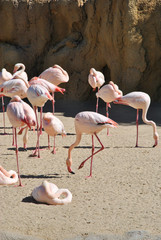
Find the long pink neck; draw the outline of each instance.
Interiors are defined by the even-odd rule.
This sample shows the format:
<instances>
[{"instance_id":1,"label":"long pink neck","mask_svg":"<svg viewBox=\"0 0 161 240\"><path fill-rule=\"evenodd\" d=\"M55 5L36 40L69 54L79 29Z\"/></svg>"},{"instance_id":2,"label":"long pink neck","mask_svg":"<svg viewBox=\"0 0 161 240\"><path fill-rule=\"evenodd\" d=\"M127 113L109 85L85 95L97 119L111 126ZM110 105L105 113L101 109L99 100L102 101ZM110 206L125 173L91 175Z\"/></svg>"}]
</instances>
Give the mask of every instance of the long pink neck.
<instances>
[{"instance_id":1,"label":"long pink neck","mask_svg":"<svg viewBox=\"0 0 161 240\"><path fill-rule=\"evenodd\" d=\"M69 147L68 154L68 159L72 158L71 157L71 152L73 149L75 147L79 144L81 140L82 134L78 133L76 133L76 139L74 143Z\"/></svg>"},{"instance_id":2,"label":"long pink neck","mask_svg":"<svg viewBox=\"0 0 161 240\"><path fill-rule=\"evenodd\" d=\"M156 135L157 133L156 125L155 122L151 121L153 120L148 120L147 117L147 110L149 109L143 109L142 114L142 118L143 122L147 124L152 126L153 128L153 135Z\"/></svg>"}]
</instances>

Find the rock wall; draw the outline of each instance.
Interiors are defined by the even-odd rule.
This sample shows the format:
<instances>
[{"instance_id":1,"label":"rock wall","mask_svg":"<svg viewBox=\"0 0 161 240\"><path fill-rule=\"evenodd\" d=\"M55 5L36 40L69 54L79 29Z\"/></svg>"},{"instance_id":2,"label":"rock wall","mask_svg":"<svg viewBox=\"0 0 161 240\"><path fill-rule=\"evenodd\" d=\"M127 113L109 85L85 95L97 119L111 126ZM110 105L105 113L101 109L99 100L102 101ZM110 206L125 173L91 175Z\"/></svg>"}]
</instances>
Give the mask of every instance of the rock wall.
<instances>
[{"instance_id":1,"label":"rock wall","mask_svg":"<svg viewBox=\"0 0 161 240\"><path fill-rule=\"evenodd\" d=\"M90 68L93 67L97 70L102 71L105 76L107 84L111 80L118 84L120 88L125 94L131 91L140 90L147 92L151 96L153 101L161 101L161 6L161 0L155 0L90 0L86 1L66 0L2 0L0 3L0 14L1 18L0 25L0 68L5 67L7 70L12 72L14 64L18 62L23 62L26 66L26 70L30 78L39 74L45 69L55 64L59 64L69 73L70 81L64 86L68 92L63 96L67 99L84 100L94 97L94 93L89 85L87 80Z\"/></svg>"}]
</instances>

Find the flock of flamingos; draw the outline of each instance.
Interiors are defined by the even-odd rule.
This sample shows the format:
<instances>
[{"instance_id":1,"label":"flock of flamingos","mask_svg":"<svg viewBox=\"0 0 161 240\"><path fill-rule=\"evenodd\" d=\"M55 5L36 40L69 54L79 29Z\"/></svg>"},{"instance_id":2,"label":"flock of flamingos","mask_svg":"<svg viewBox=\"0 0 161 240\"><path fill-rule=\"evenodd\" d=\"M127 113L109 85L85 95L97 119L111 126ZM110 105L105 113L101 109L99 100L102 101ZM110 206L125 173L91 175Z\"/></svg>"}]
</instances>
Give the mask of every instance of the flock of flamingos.
<instances>
[{"instance_id":1,"label":"flock of flamingos","mask_svg":"<svg viewBox=\"0 0 161 240\"><path fill-rule=\"evenodd\" d=\"M42 127L48 135L48 146L50 146L49 136L54 136L54 144L52 153L56 154L55 145L55 138L57 134L65 135L64 125L54 114L54 93L57 92L64 93L65 89L59 87L58 84L69 82L69 76L67 72L58 65L50 67L41 73L38 77L33 77L29 82L24 64L18 62L14 67L13 74L9 73L4 67L0 73L0 97L2 97L3 120L4 128L4 134L6 134L5 129L5 116L4 97L10 97L11 99L7 106L6 112L13 129L13 144L16 148L17 174L14 170L7 171L0 165L0 185L14 184L19 180L19 186L23 186L21 181L19 168L17 138L17 128L19 128L18 134L22 134L23 130L25 132L23 137L24 149L27 145L28 135L28 130L36 127L37 131L37 141L33 156L37 156L40 158L39 138L42 133ZM105 79L103 74L91 67L88 77L88 82L95 91L96 87L98 90L96 94L97 99L96 108L96 112L88 111L79 112L75 117L75 123L76 141L68 148L68 156L66 162L67 168L70 173L75 174L72 170L72 161L71 152L80 142L83 133L92 135L92 154L80 164L79 169L82 168L87 160L91 159L90 172L88 178L92 177L92 168L93 156L101 151L105 148L97 135L102 129L107 128L107 135L108 133L108 129L117 127L117 123L108 117L108 108L111 102L118 104L122 104L130 106L137 109L136 126L137 124L136 147L138 146L138 122L139 110L142 109L142 120L147 124L151 125L153 129L153 133L154 143L153 147L157 146L159 138L157 131L155 122L147 119L147 113L150 103L150 99L149 95L143 92L132 92L124 95L117 85L110 81L108 84L104 85ZM40 202L45 202L49 204L63 204L71 202L72 198L71 192L67 189L58 189L55 184L44 181L41 185L35 188L32 193L33 198ZM106 116L98 113L98 103L100 97L106 104ZM48 100L52 101L53 105L53 111L43 114L43 107ZM102 147L98 150L94 151L94 135ZM31 103L32 107L23 100L21 100L27 97L30 103ZM40 107L40 120L38 120L37 108ZM65 197L61 197L63 194Z\"/></svg>"}]
</instances>

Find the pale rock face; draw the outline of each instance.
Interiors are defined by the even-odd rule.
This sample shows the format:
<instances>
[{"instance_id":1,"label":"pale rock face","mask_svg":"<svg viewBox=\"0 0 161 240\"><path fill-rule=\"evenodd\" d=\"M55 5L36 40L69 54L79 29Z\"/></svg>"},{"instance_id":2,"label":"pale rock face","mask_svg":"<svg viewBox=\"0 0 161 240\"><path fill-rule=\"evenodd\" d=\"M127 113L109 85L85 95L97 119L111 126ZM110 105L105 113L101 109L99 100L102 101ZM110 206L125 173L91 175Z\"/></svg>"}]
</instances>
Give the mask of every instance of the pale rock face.
<instances>
[{"instance_id":1,"label":"pale rock face","mask_svg":"<svg viewBox=\"0 0 161 240\"><path fill-rule=\"evenodd\" d=\"M161 71L161 44L161 29L160 25L161 11L161 5L159 0L142 0L138 1L126 0L114 1L99 0L87 1L79 0L78 3L72 0L68 1L55 1L49 0L27 1L20 1L7 0L2 2L0 10L1 18L0 51L0 69L5 68L11 72L15 63L20 62L24 62L29 78L37 76L48 67L58 64L68 72L69 76L69 82L60 86L66 88L66 96L57 95L56 98L61 98L83 100L90 99L94 94L88 83L88 76L90 68L92 67L103 73L107 84L110 80L117 84L124 94L136 90L147 92L153 100L161 101L161 85L160 81Z\"/></svg>"}]
</instances>

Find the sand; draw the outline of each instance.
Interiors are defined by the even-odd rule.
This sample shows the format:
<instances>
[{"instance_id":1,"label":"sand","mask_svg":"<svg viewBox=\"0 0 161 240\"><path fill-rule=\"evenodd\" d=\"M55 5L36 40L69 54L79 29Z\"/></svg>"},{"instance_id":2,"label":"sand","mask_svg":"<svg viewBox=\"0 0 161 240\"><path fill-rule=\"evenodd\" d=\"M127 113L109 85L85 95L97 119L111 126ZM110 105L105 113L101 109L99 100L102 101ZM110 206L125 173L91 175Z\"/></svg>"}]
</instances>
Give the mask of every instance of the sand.
<instances>
[{"instance_id":1,"label":"sand","mask_svg":"<svg viewBox=\"0 0 161 240\"><path fill-rule=\"evenodd\" d=\"M23 152L22 136L18 136L20 170L22 181L24 187L6 186L0 186L0 208L1 212L0 217L0 231L16 234L33 236L33 239L56 240L75 238L77 236L85 236L101 234L111 234L122 235L126 232L133 230L143 230L148 232L153 235L161 234L161 142L157 147L153 148L154 141L152 135L152 127L142 124L139 127L139 147L135 149L135 139L136 135L135 116L136 112L128 107L114 107L110 110L111 118L120 123L118 129L111 129L108 137L106 129L99 133L99 137L104 145L105 149L94 157L93 168L93 177L89 179L84 178L89 175L90 165L89 160L82 169L78 170L80 164L91 152L91 136L83 135L82 140L79 146L73 150L72 154L73 160L73 168L75 175L68 174L65 164L69 147L75 140L74 120L73 116L79 109L75 109L73 115L66 112L56 112L56 116L60 118L64 124L67 135L65 138L57 135L56 142L56 155L51 153L52 149L48 150L47 134L44 131L40 139L41 153L41 158L30 157L35 147L36 141L36 133L32 131L29 132L28 150ZM55 184L60 188L66 188L70 190L73 196L72 202L68 205L56 206L36 203L31 196L32 189L41 184L44 179ZM11 169L17 171L15 153L15 147L12 147L12 128L6 116L7 135L3 136L3 127L0 128L0 144L1 148L0 165L9 170ZM158 133L161 136L160 106L156 105L150 112L149 118L156 120ZM99 147L99 143L95 139L96 151ZM125 121L121 118L126 112ZM0 118L2 122L2 113L0 113ZM54 140L50 138L52 146Z\"/></svg>"}]
</instances>

